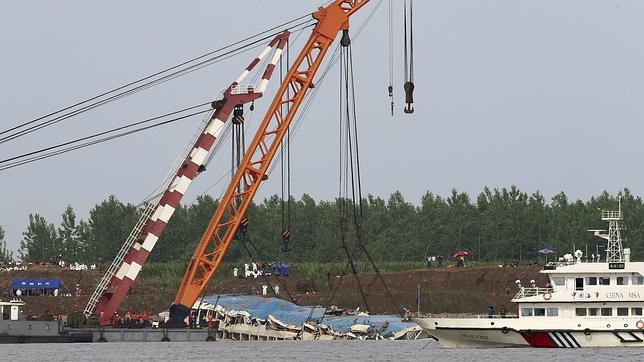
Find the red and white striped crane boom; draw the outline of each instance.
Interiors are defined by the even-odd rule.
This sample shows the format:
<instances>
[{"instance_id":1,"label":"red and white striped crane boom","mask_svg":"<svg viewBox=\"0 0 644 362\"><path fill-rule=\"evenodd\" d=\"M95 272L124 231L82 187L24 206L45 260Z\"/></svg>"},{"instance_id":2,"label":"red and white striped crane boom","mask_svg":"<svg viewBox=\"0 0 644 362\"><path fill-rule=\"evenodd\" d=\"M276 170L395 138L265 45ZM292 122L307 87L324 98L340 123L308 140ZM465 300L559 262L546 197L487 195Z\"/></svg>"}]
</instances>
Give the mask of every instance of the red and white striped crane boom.
<instances>
[{"instance_id":1,"label":"red and white striped crane boom","mask_svg":"<svg viewBox=\"0 0 644 362\"><path fill-rule=\"evenodd\" d=\"M201 126L198 133L187 154L171 172L172 178L167 180L161 193L147 205L138 222L90 298L84 312L85 316L98 315L102 325L108 324L112 315L116 312L154 247L189 186L198 173L204 170L204 163L225 123L236 106L249 103L261 97L288 40L290 33L285 31L275 37L223 93L223 97L213 102L214 111L210 119ZM273 49L273 54L257 87L240 84L254 68Z\"/></svg>"}]
</instances>

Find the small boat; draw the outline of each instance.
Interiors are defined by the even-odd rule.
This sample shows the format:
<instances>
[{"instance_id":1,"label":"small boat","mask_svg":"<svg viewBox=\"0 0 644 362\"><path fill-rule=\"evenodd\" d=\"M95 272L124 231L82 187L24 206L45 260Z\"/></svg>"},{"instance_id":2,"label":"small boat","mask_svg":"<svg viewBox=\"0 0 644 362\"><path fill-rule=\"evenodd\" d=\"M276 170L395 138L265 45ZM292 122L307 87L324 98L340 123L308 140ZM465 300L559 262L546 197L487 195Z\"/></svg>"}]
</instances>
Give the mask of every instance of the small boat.
<instances>
[{"instance_id":1,"label":"small boat","mask_svg":"<svg viewBox=\"0 0 644 362\"><path fill-rule=\"evenodd\" d=\"M541 272L549 277L549 285L538 287L532 282L526 287L517 279L519 290L512 300L517 306L518 313L514 315L444 316L429 316L413 319L421 328L445 347L452 348L485 347L539 347L562 348L599 347L644 347L644 262L630 262L630 249L622 247L621 235L623 216L620 203L619 211L602 211L602 220L609 223L608 233L603 230L592 230L596 236L607 240L606 258L600 261L598 256L582 262L583 253L578 249L573 255L568 254L558 261L547 264Z\"/></svg>"},{"instance_id":2,"label":"small boat","mask_svg":"<svg viewBox=\"0 0 644 362\"><path fill-rule=\"evenodd\" d=\"M17 298L9 301L0 301L0 344L5 343L59 343L82 342L92 342L93 336L91 332L71 332L66 329L62 320L52 320L48 321L40 320L29 320L22 314L21 310L25 303Z\"/></svg>"}]
</instances>

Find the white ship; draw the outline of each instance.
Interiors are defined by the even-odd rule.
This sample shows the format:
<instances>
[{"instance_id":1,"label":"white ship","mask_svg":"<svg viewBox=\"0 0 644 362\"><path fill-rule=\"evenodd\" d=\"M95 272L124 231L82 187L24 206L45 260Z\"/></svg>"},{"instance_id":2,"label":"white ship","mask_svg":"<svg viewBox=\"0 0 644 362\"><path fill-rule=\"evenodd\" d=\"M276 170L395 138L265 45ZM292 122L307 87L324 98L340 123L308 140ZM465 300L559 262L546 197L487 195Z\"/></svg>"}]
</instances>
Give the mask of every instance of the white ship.
<instances>
[{"instance_id":1,"label":"white ship","mask_svg":"<svg viewBox=\"0 0 644 362\"><path fill-rule=\"evenodd\" d=\"M619 211L602 211L602 219L610 224L607 234L604 230L592 230L594 235L607 240L606 256L604 260L582 261L582 252L578 250L573 255L569 254L557 262L547 264L541 272L548 275L550 282L548 287L524 286L517 280L519 291L512 300L517 306L518 314L504 316L494 315L459 317L429 316L413 320L443 346L450 348L485 347L548 347L552 348L613 347L623 346L644 347L644 262L630 262L630 249L623 249L621 235L623 215L620 202Z\"/></svg>"}]
</instances>

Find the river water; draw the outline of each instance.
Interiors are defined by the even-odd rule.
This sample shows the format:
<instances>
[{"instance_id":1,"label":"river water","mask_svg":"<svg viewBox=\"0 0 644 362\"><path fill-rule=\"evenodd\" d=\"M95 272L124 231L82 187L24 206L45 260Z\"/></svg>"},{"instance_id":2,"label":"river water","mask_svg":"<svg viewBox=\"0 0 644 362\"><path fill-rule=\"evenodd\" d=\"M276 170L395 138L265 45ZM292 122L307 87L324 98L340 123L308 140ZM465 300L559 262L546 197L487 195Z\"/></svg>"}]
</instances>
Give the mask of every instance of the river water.
<instances>
[{"instance_id":1,"label":"river water","mask_svg":"<svg viewBox=\"0 0 644 362\"><path fill-rule=\"evenodd\" d=\"M340 361L464 361L549 361L642 361L644 357L644 348L585 349L443 349L435 342L424 340L416 341L260 341L225 341L190 343L184 342L63 344L46 344L0 345L0 360L24 361L160 361L200 360L241 361Z\"/></svg>"}]
</instances>

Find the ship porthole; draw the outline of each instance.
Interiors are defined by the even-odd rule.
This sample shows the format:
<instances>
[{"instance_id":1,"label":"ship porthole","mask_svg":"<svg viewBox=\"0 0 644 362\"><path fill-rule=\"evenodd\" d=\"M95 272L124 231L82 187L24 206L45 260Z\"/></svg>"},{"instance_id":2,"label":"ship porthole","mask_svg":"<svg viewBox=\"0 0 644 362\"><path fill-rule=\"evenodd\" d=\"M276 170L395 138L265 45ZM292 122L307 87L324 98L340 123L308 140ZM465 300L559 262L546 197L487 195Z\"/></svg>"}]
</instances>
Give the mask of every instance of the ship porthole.
<instances>
[{"instance_id":1,"label":"ship porthole","mask_svg":"<svg viewBox=\"0 0 644 362\"><path fill-rule=\"evenodd\" d=\"M434 322L434 323L437 327L438 323L438 322Z\"/></svg>"},{"instance_id":2,"label":"ship porthole","mask_svg":"<svg viewBox=\"0 0 644 362\"><path fill-rule=\"evenodd\" d=\"M505 327L505 326L501 328L501 332L504 334L507 334L509 331L508 327Z\"/></svg>"},{"instance_id":3,"label":"ship porthole","mask_svg":"<svg viewBox=\"0 0 644 362\"><path fill-rule=\"evenodd\" d=\"M491 325L494 325L496 323L492 322L491 321Z\"/></svg>"},{"instance_id":4,"label":"ship porthole","mask_svg":"<svg viewBox=\"0 0 644 362\"><path fill-rule=\"evenodd\" d=\"M609 328L612 326L609 324L606 325L608 329Z\"/></svg>"},{"instance_id":5,"label":"ship porthole","mask_svg":"<svg viewBox=\"0 0 644 362\"><path fill-rule=\"evenodd\" d=\"M578 327L581 327L581 324L578 324Z\"/></svg>"},{"instance_id":6,"label":"ship porthole","mask_svg":"<svg viewBox=\"0 0 644 362\"><path fill-rule=\"evenodd\" d=\"M624 327L627 328L628 326L628 324L624 324Z\"/></svg>"},{"instance_id":7,"label":"ship porthole","mask_svg":"<svg viewBox=\"0 0 644 362\"><path fill-rule=\"evenodd\" d=\"M587 336L591 334L591 330L588 328L587 327L584 331L584 335L588 335Z\"/></svg>"}]
</instances>

